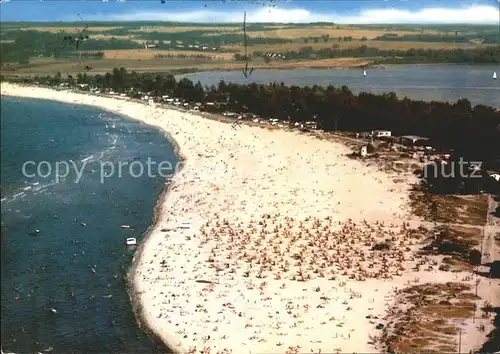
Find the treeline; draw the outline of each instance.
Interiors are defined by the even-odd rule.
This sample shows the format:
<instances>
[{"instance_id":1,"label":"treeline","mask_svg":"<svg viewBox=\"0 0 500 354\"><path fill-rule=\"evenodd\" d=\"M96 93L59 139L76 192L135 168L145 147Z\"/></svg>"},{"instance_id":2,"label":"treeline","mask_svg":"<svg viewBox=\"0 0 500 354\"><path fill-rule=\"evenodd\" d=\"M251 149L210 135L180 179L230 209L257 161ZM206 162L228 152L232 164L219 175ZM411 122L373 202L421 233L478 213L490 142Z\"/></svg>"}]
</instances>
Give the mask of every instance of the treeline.
<instances>
[{"instance_id":1,"label":"treeline","mask_svg":"<svg viewBox=\"0 0 500 354\"><path fill-rule=\"evenodd\" d=\"M374 38L374 40L383 41L407 41L430 42L462 43L468 43L472 41L477 40L481 41L484 43L499 43L498 41L499 37L498 33L484 33L480 35L475 35L469 34L459 35L458 33L455 35L421 34L417 34L405 35L400 36L394 33L388 33L381 36Z\"/></svg>"},{"instance_id":2,"label":"treeline","mask_svg":"<svg viewBox=\"0 0 500 354\"><path fill-rule=\"evenodd\" d=\"M218 112L226 111L254 113L264 118L276 118L293 122L317 121L318 127L327 131L339 130L357 132L379 129L390 129L394 135L417 135L429 137L437 149L454 149L457 154L473 161L485 161L496 158L500 152L500 112L494 108L482 105L472 106L468 99L461 99L455 103L414 101L408 98L398 99L395 93L378 94L366 93L354 94L345 86L338 88L332 86L324 87L315 85L311 87L288 86L276 83L266 85L253 83L245 85L220 83L204 89L199 82L195 84L187 78L183 78L178 81L171 75L129 72L123 67L105 75L90 76L79 74L76 78L70 77L76 83L85 83L92 87L126 93L134 97L140 97L139 91L159 96L168 95L195 102L215 102L206 108ZM46 85L57 85L70 79L58 74L54 76L24 78L24 82L36 82Z\"/></svg>"},{"instance_id":3,"label":"treeline","mask_svg":"<svg viewBox=\"0 0 500 354\"><path fill-rule=\"evenodd\" d=\"M414 32L431 31L451 33L477 33L475 34L492 33L497 32L499 26L492 24L483 25L481 24L428 24L424 25L412 24L371 24L369 25L359 25L357 28L369 30L382 30L390 32L399 31Z\"/></svg>"},{"instance_id":4,"label":"treeline","mask_svg":"<svg viewBox=\"0 0 500 354\"><path fill-rule=\"evenodd\" d=\"M346 42L350 42L354 39L353 38L352 36L348 36L340 37L342 36L336 37L331 37L327 34L326 34L319 37L315 37L311 36L303 38L304 43L306 43L306 44L310 42L318 43L322 42L326 43L330 41L330 40L335 41L342 42L342 41ZM359 40L364 41L368 40L367 39L366 37L363 37Z\"/></svg>"},{"instance_id":5,"label":"treeline","mask_svg":"<svg viewBox=\"0 0 500 354\"><path fill-rule=\"evenodd\" d=\"M493 46L483 48L466 50L462 49L452 49L448 50L444 49L433 50L429 49L410 49L404 52L404 56L400 53L386 54L386 58L378 61L382 63L466 63L479 64L500 63L500 46Z\"/></svg>"},{"instance_id":6,"label":"treeline","mask_svg":"<svg viewBox=\"0 0 500 354\"><path fill-rule=\"evenodd\" d=\"M115 39L105 40L88 39L80 40L77 51L76 44L67 39L68 36L77 37L78 34L65 32L55 33L36 31L10 31L8 38L15 41L11 43L3 43L0 47L0 63L14 62L27 63L32 57L47 57L62 58L70 56L79 56L78 51L97 51L121 49L134 49L143 48L143 46L132 41Z\"/></svg>"},{"instance_id":7,"label":"treeline","mask_svg":"<svg viewBox=\"0 0 500 354\"><path fill-rule=\"evenodd\" d=\"M339 49L337 45L331 48L315 49L311 47L303 47L298 50L276 53L281 55L282 60L303 60L333 58L350 57L385 57L377 61L381 63L437 63L441 62L446 63L500 63L500 46L494 46L476 49L465 50L463 49L419 49L397 50L384 50L363 45L356 48ZM265 57L267 53L258 51L253 56L261 57Z\"/></svg>"},{"instance_id":8,"label":"treeline","mask_svg":"<svg viewBox=\"0 0 500 354\"><path fill-rule=\"evenodd\" d=\"M79 46L79 50L90 51L108 50L129 49L140 49L145 47L143 45L133 41L113 38L104 40L98 40L90 38L90 39L82 42Z\"/></svg>"}]
</instances>

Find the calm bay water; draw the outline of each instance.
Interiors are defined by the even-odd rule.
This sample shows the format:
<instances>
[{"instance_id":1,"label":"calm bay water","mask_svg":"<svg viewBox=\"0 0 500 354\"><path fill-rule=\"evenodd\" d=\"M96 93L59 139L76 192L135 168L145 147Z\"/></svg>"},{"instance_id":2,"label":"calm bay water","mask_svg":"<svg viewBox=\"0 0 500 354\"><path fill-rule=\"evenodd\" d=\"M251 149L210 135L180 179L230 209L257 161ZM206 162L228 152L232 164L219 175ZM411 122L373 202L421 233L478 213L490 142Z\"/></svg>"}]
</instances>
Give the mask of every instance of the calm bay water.
<instances>
[{"instance_id":1,"label":"calm bay water","mask_svg":"<svg viewBox=\"0 0 500 354\"><path fill-rule=\"evenodd\" d=\"M84 106L63 104L50 101L1 97L1 211L2 223L1 264L1 332L3 349L20 353L50 352L55 353L162 353L138 327L130 303L125 276L135 252L124 244L127 237L136 237L139 242L152 222L154 206L166 180L160 176L153 178L146 176L134 178L126 167L120 179L117 174L100 183L100 161L124 162L153 160L177 162L172 147L163 132L117 115ZM75 184L76 174L72 173L58 183L54 183L54 176L29 178L22 175L23 162L30 161L75 161L79 167L86 163L81 180ZM135 230L124 230L119 227L124 224L131 225ZM29 235L35 229L41 230L39 235ZM35 167L28 167L27 172L33 174ZM50 312L53 307L58 313Z\"/></svg>"},{"instance_id":2,"label":"calm bay water","mask_svg":"<svg viewBox=\"0 0 500 354\"><path fill-rule=\"evenodd\" d=\"M255 82L266 84L272 82L283 82L287 85L307 86L318 85L348 86L353 92L367 92L380 93L393 91L400 97L408 96L409 98L429 101L433 100L455 102L461 98L468 98L473 104L483 104L500 108L500 80L492 80L494 70L500 75L500 66L496 65L479 66L461 65L411 66L405 65L399 66L380 67L367 69L367 77L362 76L363 69L335 69L329 70L315 69L273 70L256 69L248 79L244 77L241 71L196 73L186 76L194 82L200 81L204 85L216 85L221 81L243 84Z\"/></svg>"}]
</instances>

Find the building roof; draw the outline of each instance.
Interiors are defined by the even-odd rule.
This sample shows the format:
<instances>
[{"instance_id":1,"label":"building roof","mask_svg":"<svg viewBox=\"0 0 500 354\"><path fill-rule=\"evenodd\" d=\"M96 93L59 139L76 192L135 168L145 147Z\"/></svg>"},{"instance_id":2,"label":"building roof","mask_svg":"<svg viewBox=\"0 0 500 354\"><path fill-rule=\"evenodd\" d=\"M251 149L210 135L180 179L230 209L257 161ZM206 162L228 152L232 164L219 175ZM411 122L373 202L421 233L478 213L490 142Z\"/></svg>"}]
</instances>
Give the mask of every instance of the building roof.
<instances>
[{"instance_id":1,"label":"building roof","mask_svg":"<svg viewBox=\"0 0 500 354\"><path fill-rule=\"evenodd\" d=\"M389 130L373 130L373 132L392 132Z\"/></svg>"}]
</instances>

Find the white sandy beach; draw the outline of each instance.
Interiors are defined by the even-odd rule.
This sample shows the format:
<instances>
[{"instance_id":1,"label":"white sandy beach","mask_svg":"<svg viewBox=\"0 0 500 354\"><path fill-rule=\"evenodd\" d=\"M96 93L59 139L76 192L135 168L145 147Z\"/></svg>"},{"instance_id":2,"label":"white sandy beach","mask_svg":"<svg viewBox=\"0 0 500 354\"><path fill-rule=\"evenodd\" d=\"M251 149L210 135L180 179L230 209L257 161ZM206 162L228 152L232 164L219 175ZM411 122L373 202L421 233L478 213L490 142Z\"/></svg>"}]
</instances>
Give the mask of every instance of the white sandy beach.
<instances>
[{"instance_id":1,"label":"white sandy beach","mask_svg":"<svg viewBox=\"0 0 500 354\"><path fill-rule=\"evenodd\" d=\"M411 283L458 281L473 285L474 279L465 278L471 273L411 270L417 264L432 264L432 260L416 258L414 252L418 241L403 224L408 221L419 223L408 207L409 184L392 182L396 177L347 157L351 150L340 144L312 138L298 133L243 126L236 130L227 124L203 118L192 113L153 107L134 102L65 91L20 86L2 83L1 94L48 99L95 106L125 115L164 130L175 139L185 160L185 167L175 177L172 187L160 208L157 223L144 245L134 278L134 283L145 324L176 352L203 353L288 353L375 352L373 337L381 333L374 327L380 323L393 299L393 292ZM476 331L475 324L463 321L462 352L479 347L485 340L485 332ZM370 252L370 247L389 238L397 247L385 253ZM482 282L478 294L493 303L500 293ZM190 221L192 228L180 229L179 224ZM487 329L492 327L484 320Z\"/></svg>"}]
</instances>

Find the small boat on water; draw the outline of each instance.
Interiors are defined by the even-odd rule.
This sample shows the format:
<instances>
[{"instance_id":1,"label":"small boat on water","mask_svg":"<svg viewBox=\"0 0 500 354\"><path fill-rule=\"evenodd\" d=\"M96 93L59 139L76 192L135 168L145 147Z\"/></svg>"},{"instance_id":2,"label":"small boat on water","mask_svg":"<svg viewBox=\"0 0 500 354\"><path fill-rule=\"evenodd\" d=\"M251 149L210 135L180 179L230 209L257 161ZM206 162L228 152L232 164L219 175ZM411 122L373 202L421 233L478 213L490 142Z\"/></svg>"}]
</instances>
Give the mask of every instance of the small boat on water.
<instances>
[{"instance_id":1,"label":"small boat on water","mask_svg":"<svg viewBox=\"0 0 500 354\"><path fill-rule=\"evenodd\" d=\"M129 225L121 225L121 228L124 229L131 229L131 226Z\"/></svg>"},{"instance_id":2,"label":"small boat on water","mask_svg":"<svg viewBox=\"0 0 500 354\"><path fill-rule=\"evenodd\" d=\"M367 75L366 70L363 71L363 76L366 77Z\"/></svg>"},{"instance_id":3,"label":"small boat on water","mask_svg":"<svg viewBox=\"0 0 500 354\"><path fill-rule=\"evenodd\" d=\"M126 241L126 245L129 246L136 245L137 243L136 239L134 238L127 238Z\"/></svg>"},{"instance_id":4,"label":"small boat on water","mask_svg":"<svg viewBox=\"0 0 500 354\"><path fill-rule=\"evenodd\" d=\"M496 72L493 72L493 79L497 79L497 75Z\"/></svg>"}]
</instances>

